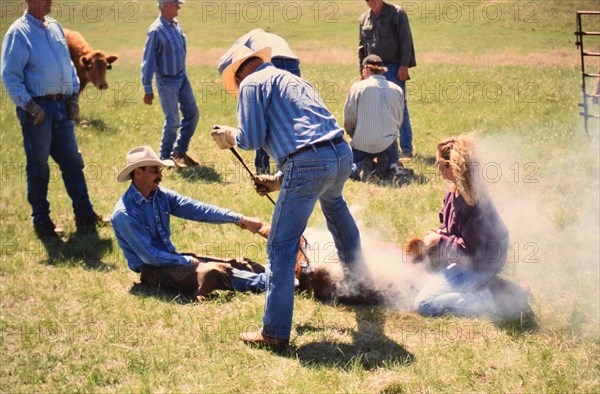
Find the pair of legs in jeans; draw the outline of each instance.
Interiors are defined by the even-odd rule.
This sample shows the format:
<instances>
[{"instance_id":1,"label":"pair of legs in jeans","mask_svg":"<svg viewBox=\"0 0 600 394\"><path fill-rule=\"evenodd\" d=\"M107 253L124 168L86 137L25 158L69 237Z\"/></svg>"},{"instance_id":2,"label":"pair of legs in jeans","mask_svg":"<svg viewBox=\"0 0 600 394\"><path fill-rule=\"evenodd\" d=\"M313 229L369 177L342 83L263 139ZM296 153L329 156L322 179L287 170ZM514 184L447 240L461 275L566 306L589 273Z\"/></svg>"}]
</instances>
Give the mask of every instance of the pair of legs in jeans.
<instances>
[{"instance_id":1,"label":"pair of legs in jeans","mask_svg":"<svg viewBox=\"0 0 600 394\"><path fill-rule=\"evenodd\" d=\"M289 339L291 330L294 298L294 271L300 238L306 227L317 201L319 201L329 229L333 237L340 261L349 266L360 261L360 234L355 222L342 195L344 184L350 175L352 163L352 155L350 147L345 141L334 146L333 144L300 152L288 158L280 168L283 173L283 179L272 220L272 225L267 247L269 262L267 269L267 289L262 331L264 335L280 339Z\"/></svg>"},{"instance_id":2,"label":"pair of legs in jeans","mask_svg":"<svg viewBox=\"0 0 600 394\"><path fill-rule=\"evenodd\" d=\"M412 155L413 151L412 138L413 140L412 129L408 109L407 102L406 81L400 81L397 76L399 64L385 63L385 67L389 70L384 75L387 80L394 83L402 88L404 95L405 104L404 107L403 122L400 129L400 146L403 155Z\"/></svg>"},{"instance_id":3,"label":"pair of legs in jeans","mask_svg":"<svg viewBox=\"0 0 600 394\"><path fill-rule=\"evenodd\" d=\"M50 176L49 157L52 157L59 166L64 184L68 194L72 201L72 207L76 218L92 218L95 214L91 204L83 171L84 163L76 141L73 122L69 120L64 99L56 100L45 98L35 98L36 103L42 107L45 112L44 121L38 125L33 125L33 117L21 108L17 106L17 115L22 128L23 141L26 159L27 193L28 200L32 208L33 225L40 225L50 221L50 204L47 198Z\"/></svg>"},{"instance_id":4,"label":"pair of legs in jeans","mask_svg":"<svg viewBox=\"0 0 600 394\"><path fill-rule=\"evenodd\" d=\"M492 293L487 285L490 280L498 274L493 270L477 270L457 264L451 264L434 275L416 297L414 306L418 313L429 316L440 316L444 314L450 314L460 316L470 316L493 315L496 311L496 306Z\"/></svg>"},{"instance_id":5,"label":"pair of legs in jeans","mask_svg":"<svg viewBox=\"0 0 600 394\"><path fill-rule=\"evenodd\" d=\"M286 58L275 57L271 59L272 64L277 68L283 70L287 71L301 78L300 68L299 67L300 63L298 60ZM255 160L255 166L257 174L266 174L270 173L270 159L268 155L264 149L260 148L256 151Z\"/></svg>"},{"instance_id":6,"label":"pair of legs in jeans","mask_svg":"<svg viewBox=\"0 0 600 394\"><path fill-rule=\"evenodd\" d=\"M372 160L376 157L380 155L386 155L388 158L388 164L387 169L389 169L391 165L397 163L400 157L398 148L397 139L392 144L382 152L373 154L358 150L358 149L352 147L353 159L352 172L350 178L356 180L360 179L360 164L363 160L368 159Z\"/></svg>"},{"instance_id":7,"label":"pair of legs in jeans","mask_svg":"<svg viewBox=\"0 0 600 394\"><path fill-rule=\"evenodd\" d=\"M160 148L160 159L169 159L172 155L185 155L189 147L189 144L197 126L199 119L199 110L188 78L184 71L176 76L162 76L156 75L156 83L162 109L165 116L165 121ZM179 110L183 117L180 124ZM179 129L179 138L177 138L177 132Z\"/></svg>"}]
</instances>

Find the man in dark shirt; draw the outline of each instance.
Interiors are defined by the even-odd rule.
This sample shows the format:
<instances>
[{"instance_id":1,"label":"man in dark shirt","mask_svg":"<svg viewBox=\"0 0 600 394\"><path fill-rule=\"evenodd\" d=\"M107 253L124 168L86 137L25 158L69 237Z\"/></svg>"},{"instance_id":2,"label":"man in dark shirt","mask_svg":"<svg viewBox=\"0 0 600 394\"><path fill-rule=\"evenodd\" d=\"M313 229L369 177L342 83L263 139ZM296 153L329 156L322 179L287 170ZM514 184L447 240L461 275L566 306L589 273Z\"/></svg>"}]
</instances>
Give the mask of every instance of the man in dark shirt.
<instances>
[{"instance_id":1,"label":"man in dark shirt","mask_svg":"<svg viewBox=\"0 0 600 394\"><path fill-rule=\"evenodd\" d=\"M397 6L386 3L382 0L366 0L370 10L362 14L360 18L360 29L358 58L360 67L365 57L372 54L377 55L382 59L388 71L384 74L387 80L395 83L403 89L406 102L406 92L405 85L409 77L409 68L416 66L415 54L412 36L406 12ZM400 145L403 157L412 157L413 153L412 138L412 132L408 110L405 101L404 112L404 119L400 131Z\"/></svg>"}]
</instances>

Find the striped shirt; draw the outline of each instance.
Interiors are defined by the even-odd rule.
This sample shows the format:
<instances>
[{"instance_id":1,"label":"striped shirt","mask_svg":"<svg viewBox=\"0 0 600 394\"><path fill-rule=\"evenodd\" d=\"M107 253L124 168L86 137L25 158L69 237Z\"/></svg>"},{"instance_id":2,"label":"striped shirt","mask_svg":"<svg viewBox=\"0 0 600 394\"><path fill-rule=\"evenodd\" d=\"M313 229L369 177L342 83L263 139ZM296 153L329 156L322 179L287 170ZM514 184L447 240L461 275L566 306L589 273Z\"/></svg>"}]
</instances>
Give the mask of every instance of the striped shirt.
<instances>
[{"instance_id":1,"label":"striped shirt","mask_svg":"<svg viewBox=\"0 0 600 394\"><path fill-rule=\"evenodd\" d=\"M54 19L46 16L43 23L25 11L24 16L15 21L8 30L4 38L2 49L1 72L6 91L16 105L23 108L34 97L58 94L69 96L79 91L80 84L66 44L64 33L59 23Z\"/></svg>"},{"instance_id":2,"label":"striped shirt","mask_svg":"<svg viewBox=\"0 0 600 394\"><path fill-rule=\"evenodd\" d=\"M367 153L380 153L390 146L395 139L399 137L399 129L403 122L404 94L401 88L395 84L386 80L383 75L373 75L368 78L353 84L347 96L344 113L344 127L352 138L351 147Z\"/></svg>"},{"instance_id":3,"label":"striped shirt","mask_svg":"<svg viewBox=\"0 0 600 394\"><path fill-rule=\"evenodd\" d=\"M241 149L254 150L262 147L281 166L288 155L315 143L329 140L343 135L343 130L326 107L317 91L310 83L288 72L275 68L272 63L264 63L257 68L255 72L247 76L240 85L237 107L238 121L240 131L237 136L237 144Z\"/></svg>"},{"instance_id":4,"label":"striped shirt","mask_svg":"<svg viewBox=\"0 0 600 394\"><path fill-rule=\"evenodd\" d=\"M142 82L144 89L144 93L152 93L152 78L155 72L160 76L176 76L185 69L186 49L186 40L182 29L176 20L170 23L160 15L148 29L147 36L142 63Z\"/></svg>"}]
</instances>

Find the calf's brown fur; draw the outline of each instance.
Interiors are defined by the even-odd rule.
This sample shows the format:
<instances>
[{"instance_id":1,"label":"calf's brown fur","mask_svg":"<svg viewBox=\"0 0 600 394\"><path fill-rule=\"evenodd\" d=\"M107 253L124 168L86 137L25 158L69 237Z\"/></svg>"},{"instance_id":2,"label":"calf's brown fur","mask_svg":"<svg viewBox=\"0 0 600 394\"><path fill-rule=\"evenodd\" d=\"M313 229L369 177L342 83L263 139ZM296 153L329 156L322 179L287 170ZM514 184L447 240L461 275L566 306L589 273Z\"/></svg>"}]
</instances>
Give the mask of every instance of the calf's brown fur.
<instances>
[{"instance_id":1,"label":"calf's brown fur","mask_svg":"<svg viewBox=\"0 0 600 394\"><path fill-rule=\"evenodd\" d=\"M106 81L106 71L112 68L112 64L119 58L116 54L106 55L100 50L95 50L91 47L80 33L74 30L64 29L65 36L69 50L71 59L75 66L80 83L80 88L79 92L81 93L90 81L96 88L103 90L107 89L108 85Z\"/></svg>"}]
</instances>

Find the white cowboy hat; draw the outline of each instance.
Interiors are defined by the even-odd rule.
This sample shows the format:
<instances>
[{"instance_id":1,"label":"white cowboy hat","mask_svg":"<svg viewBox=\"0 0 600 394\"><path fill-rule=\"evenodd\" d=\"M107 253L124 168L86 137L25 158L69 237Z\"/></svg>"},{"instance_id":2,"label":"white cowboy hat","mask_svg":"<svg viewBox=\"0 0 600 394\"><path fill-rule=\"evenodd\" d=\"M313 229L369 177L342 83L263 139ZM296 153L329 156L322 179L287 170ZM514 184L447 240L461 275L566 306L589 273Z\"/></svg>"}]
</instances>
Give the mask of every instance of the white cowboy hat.
<instances>
[{"instance_id":1,"label":"white cowboy hat","mask_svg":"<svg viewBox=\"0 0 600 394\"><path fill-rule=\"evenodd\" d=\"M125 167L118 175L117 180L120 182L124 182L130 179L130 173L137 168L145 166L167 166L171 167L175 165L172 160L161 160L151 147L147 146L140 146L129 151L126 156L126 163Z\"/></svg>"},{"instance_id":2,"label":"white cowboy hat","mask_svg":"<svg viewBox=\"0 0 600 394\"><path fill-rule=\"evenodd\" d=\"M256 57L259 58L265 62L269 62L271 59L271 48L267 47L257 51L254 51L244 45L238 45L234 50L232 58L232 63L224 69L221 78L227 92L233 96L237 96L238 90L238 86L235 80L235 75L242 64L248 59L252 57Z\"/></svg>"}]
</instances>

